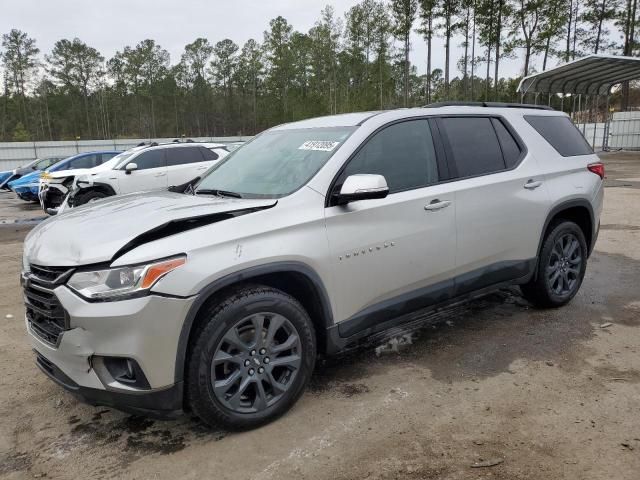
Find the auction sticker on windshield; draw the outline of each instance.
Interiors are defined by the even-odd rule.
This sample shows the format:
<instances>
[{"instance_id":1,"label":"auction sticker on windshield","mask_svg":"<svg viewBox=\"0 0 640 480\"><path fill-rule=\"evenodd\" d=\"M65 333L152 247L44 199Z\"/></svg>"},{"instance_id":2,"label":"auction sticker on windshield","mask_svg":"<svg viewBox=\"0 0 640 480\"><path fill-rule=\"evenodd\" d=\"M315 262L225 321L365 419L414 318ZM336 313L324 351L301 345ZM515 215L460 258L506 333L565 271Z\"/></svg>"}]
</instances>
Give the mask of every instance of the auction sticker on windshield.
<instances>
[{"instance_id":1,"label":"auction sticker on windshield","mask_svg":"<svg viewBox=\"0 0 640 480\"><path fill-rule=\"evenodd\" d=\"M331 141L315 140L310 141L306 141L298 148L301 150L306 150L321 151L330 152L334 150L338 146L340 142Z\"/></svg>"}]
</instances>

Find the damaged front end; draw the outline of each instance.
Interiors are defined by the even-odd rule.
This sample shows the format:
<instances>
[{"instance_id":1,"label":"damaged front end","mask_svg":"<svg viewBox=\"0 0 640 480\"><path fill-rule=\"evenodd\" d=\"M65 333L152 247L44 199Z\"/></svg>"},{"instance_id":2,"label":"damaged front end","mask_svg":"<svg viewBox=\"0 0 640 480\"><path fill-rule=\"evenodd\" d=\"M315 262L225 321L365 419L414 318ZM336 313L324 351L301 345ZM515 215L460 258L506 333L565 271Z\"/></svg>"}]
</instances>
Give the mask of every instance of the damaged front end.
<instances>
[{"instance_id":1,"label":"damaged front end","mask_svg":"<svg viewBox=\"0 0 640 480\"><path fill-rule=\"evenodd\" d=\"M63 210L68 200L69 196L76 186L73 177L58 180L57 182L52 179L45 183L41 181L39 188L38 197L43 210L50 215L55 215Z\"/></svg>"}]
</instances>

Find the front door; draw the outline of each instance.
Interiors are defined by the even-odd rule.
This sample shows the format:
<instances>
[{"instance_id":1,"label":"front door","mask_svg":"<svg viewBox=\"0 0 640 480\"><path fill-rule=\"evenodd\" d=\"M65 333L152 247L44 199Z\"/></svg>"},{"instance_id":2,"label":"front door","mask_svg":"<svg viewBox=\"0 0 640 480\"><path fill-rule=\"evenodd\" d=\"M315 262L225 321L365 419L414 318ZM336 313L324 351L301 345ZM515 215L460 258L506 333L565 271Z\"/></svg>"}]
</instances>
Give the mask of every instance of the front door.
<instances>
[{"instance_id":1,"label":"front door","mask_svg":"<svg viewBox=\"0 0 640 480\"><path fill-rule=\"evenodd\" d=\"M165 189L168 187L165 149L155 149L142 152L127 163L136 163L137 169L127 173L124 166L118 172L118 181L121 194L142 191Z\"/></svg>"},{"instance_id":2,"label":"front door","mask_svg":"<svg viewBox=\"0 0 640 480\"><path fill-rule=\"evenodd\" d=\"M347 176L354 174L379 174L384 176L389 186L389 194L386 198L353 202L343 206L331 204L325 211L326 225L333 272L332 295L335 299L334 310L337 321L348 320L339 327L341 336L349 336L360 331L375 329L380 323L421 307L446 299L452 293L453 285L451 275L455 265L455 199L447 183L438 184L440 178L434 145L428 120L416 119L393 124L376 133L350 161L337 180L334 191L338 191Z\"/></svg>"}]
</instances>

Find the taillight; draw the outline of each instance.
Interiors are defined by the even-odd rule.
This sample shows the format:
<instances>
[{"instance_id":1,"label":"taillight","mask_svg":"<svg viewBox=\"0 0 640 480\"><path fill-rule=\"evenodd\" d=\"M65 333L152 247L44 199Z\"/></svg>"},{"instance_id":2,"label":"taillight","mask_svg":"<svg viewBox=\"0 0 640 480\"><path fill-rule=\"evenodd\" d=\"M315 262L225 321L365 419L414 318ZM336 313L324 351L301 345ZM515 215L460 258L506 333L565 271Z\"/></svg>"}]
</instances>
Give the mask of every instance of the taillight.
<instances>
[{"instance_id":1,"label":"taillight","mask_svg":"<svg viewBox=\"0 0 640 480\"><path fill-rule=\"evenodd\" d=\"M588 170L597 175L602 179L603 179L605 175L605 171L604 164L600 162L596 162L598 163L592 163L587 166Z\"/></svg>"}]
</instances>

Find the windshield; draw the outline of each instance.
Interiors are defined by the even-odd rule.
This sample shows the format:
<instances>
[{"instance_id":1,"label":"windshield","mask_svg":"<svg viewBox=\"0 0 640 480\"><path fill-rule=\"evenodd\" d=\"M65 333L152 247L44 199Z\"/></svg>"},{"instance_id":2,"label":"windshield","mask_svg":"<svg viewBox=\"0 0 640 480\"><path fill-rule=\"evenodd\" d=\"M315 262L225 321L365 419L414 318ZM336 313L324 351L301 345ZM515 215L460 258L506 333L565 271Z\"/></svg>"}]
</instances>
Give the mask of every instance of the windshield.
<instances>
[{"instance_id":1,"label":"windshield","mask_svg":"<svg viewBox=\"0 0 640 480\"><path fill-rule=\"evenodd\" d=\"M195 193L232 192L243 198L273 198L285 196L299 189L321 168L357 127L341 127L339 128L318 128L294 130L279 130L265 132L236 150L206 174L197 186Z\"/></svg>"}]
</instances>

